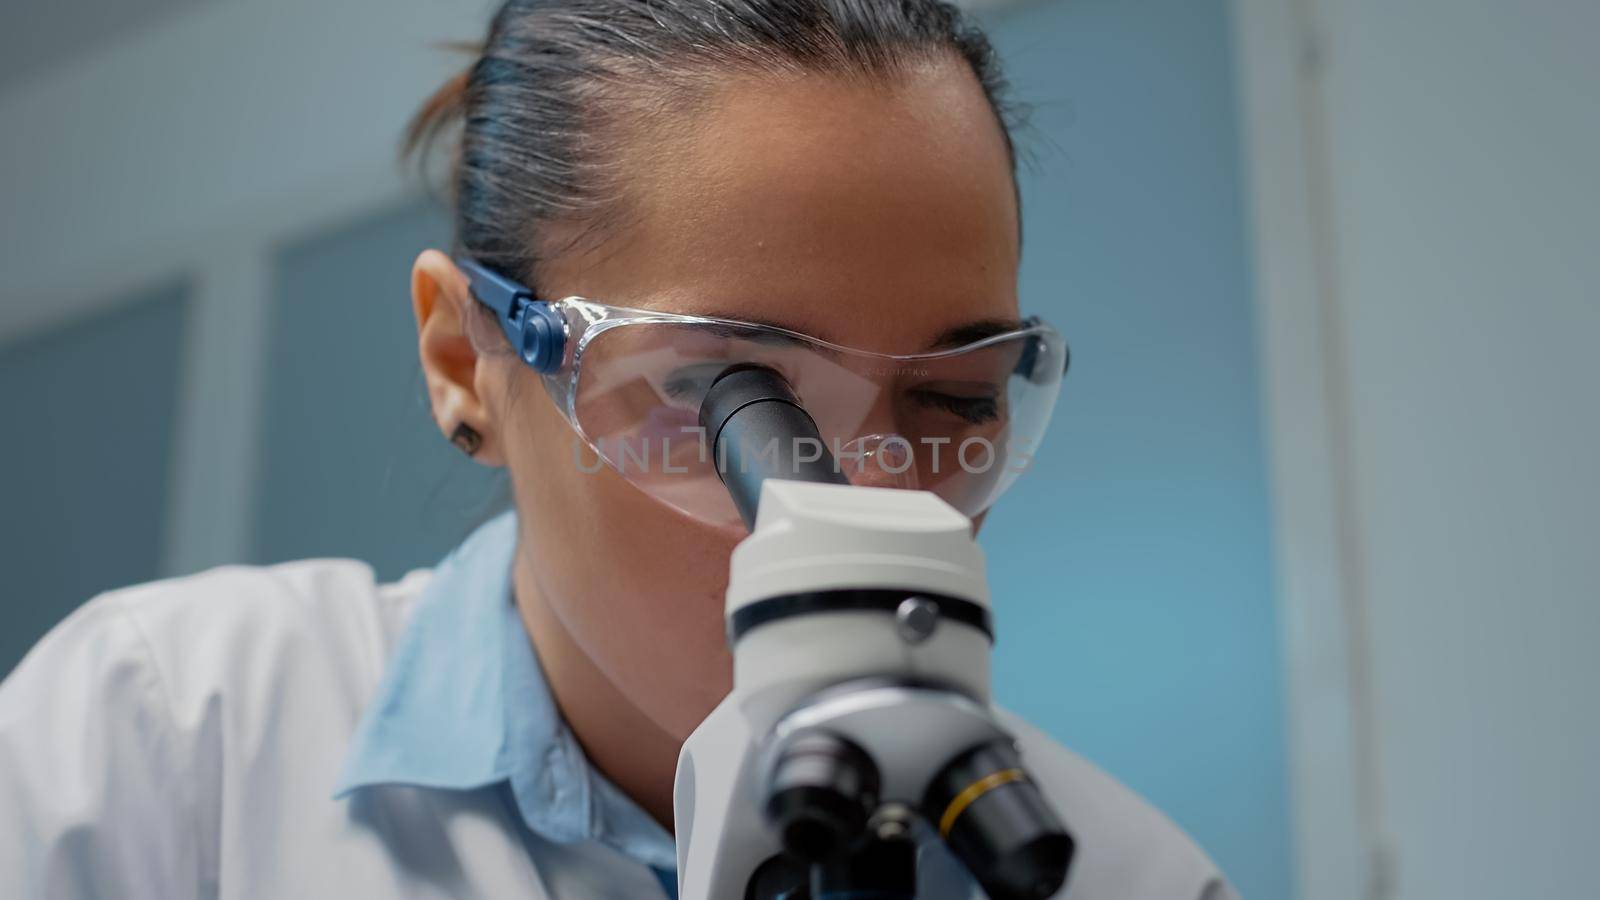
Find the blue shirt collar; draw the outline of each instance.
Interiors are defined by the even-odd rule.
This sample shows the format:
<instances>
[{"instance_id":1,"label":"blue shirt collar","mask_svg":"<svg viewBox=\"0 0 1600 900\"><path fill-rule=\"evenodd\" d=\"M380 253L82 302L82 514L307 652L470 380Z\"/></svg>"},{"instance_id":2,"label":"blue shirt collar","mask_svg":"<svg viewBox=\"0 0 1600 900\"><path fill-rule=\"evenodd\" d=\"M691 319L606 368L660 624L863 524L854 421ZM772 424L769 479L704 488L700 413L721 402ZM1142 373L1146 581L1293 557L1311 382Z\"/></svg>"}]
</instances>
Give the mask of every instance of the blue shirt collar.
<instances>
[{"instance_id":1,"label":"blue shirt collar","mask_svg":"<svg viewBox=\"0 0 1600 900\"><path fill-rule=\"evenodd\" d=\"M465 791L506 783L526 824L536 834L559 843L597 839L658 870L676 866L673 836L590 764L557 709L514 602L510 581L517 536L515 515L508 512L478 529L437 567L416 606L356 732L336 789L336 798L375 784L398 784Z\"/></svg>"}]
</instances>

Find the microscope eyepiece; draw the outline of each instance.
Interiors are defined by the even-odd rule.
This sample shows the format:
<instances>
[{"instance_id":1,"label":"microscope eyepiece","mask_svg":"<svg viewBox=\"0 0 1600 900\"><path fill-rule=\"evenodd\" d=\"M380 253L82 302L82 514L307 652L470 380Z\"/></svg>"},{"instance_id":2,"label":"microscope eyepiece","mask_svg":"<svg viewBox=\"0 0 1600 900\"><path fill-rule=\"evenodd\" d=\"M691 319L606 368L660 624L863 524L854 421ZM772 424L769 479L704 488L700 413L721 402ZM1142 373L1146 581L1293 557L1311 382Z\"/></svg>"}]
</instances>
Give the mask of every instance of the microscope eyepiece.
<instances>
[{"instance_id":1,"label":"microscope eyepiece","mask_svg":"<svg viewBox=\"0 0 1600 900\"><path fill-rule=\"evenodd\" d=\"M717 375L704 398L698 416L700 426L708 437L717 470L747 527L753 528L760 497L761 484L767 477L843 485L849 482L825 448L813 418L804 410L789 383L774 369L754 364L735 364ZM812 454L799 453L801 442L816 451Z\"/></svg>"},{"instance_id":2,"label":"microscope eyepiece","mask_svg":"<svg viewBox=\"0 0 1600 900\"><path fill-rule=\"evenodd\" d=\"M1055 894L1065 881L1075 844L1024 769L1013 745L997 741L974 748L953 760L931 783L924 804L924 817L935 826L956 857L963 862L991 900L1042 900Z\"/></svg>"}]
</instances>

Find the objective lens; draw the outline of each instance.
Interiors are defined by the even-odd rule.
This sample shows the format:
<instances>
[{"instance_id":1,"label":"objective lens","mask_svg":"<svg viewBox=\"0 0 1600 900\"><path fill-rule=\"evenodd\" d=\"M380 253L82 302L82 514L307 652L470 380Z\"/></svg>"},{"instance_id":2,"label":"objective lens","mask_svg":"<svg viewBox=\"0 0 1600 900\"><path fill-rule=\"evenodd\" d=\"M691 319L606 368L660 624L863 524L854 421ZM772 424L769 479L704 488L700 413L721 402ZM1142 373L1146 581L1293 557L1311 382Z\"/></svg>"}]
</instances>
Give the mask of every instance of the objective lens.
<instances>
[{"instance_id":1,"label":"objective lens","mask_svg":"<svg viewBox=\"0 0 1600 900\"><path fill-rule=\"evenodd\" d=\"M758 867L748 882L743 900L810 900L809 884L810 880L810 866L786 854L780 854L769 859Z\"/></svg>"},{"instance_id":2,"label":"objective lens","mask_svg":"<svg viewBox=\"0 0 1600 900\"><path fill-rule=\"evenodd\" d=\"M856 744L826 731L807 731L790 737L781 751L771 777L765 811L768 821L777 829L785 849L803 860L818 862L839 855L862 835L879 793L879 772L869 755Z\"/></svg>"},{"instance_id":3,"label":"objective lens","mask_svg":"<svg viewBox=\"0 0 1600 900\"><path fill-rule=\"evenodd\" d=\"M978 746L953 760L932 782L924 802L924 816L935 826L956 857L964 863L991 900L1043 900L1055 894L1065 882L1075 844L1032 781L1027 778L1014 747L1004 742Z\"/></svg>"},{"instance_id":4,"label":"objective lens","mask_svg":"<svg viewBox=\"0 0 1600 900\"><path fill-rule=\"evenodd\" d=\"M901 838L886 840L869 840L845 856L817 866L811 884L812 893L816 900L915 900L917 884L917 847L911 839Z\"/></svg>"}]
</instances>

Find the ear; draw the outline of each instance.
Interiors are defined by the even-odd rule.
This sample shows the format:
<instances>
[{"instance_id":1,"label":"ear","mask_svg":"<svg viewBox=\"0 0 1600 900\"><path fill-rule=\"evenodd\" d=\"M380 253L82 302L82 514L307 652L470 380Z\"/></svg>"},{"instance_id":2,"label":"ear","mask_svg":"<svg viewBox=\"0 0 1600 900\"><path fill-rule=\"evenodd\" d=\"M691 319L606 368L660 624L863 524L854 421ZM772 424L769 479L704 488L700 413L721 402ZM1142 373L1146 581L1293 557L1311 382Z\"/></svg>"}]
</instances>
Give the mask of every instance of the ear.
<instances>
[{"instance_id":1,"label":"ear","mask_svg":"<svg viewBox=\"0 0 1600 900\"><path fill-rule=\"evenodd\" d=\"M445 253L431 249L421 252L414 264L411 281L413 306L418 331L419 357L435 422L447 440L463 422L482 437L481 447L473 458L490 466L504 465L502 445L480 385L487 361L479 356L467 333L467 316L474 314L468 279Z\"/></svg>"}]
</instances>

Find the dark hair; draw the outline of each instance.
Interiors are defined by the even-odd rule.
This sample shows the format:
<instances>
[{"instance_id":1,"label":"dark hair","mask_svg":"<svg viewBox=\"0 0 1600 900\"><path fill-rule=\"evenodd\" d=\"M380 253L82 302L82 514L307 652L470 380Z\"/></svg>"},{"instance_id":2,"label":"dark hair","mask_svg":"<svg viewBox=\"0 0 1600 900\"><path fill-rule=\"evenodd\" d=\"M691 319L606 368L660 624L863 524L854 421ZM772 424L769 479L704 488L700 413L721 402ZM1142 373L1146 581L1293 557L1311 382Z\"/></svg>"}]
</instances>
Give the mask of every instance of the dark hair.
<instances>
[{"instance_id":1,"label":"dark hair","mask_svg":"<svg viewBox=\"0 0 1600 900\"><path fill-rule=\"evenodd\" d=\"M427 101L409 125L404 152L424 157L443 135L460 133L450 164L456 248L536 289L539 255L551 252L549 222L576 223L576 237L603 227L621 211L619 135L630 129L673 126L720 77L733 70L780 75L825 72L848 76L887 77L915 62L951 55L970 66L1001 126L1015 182L1016 155L1010 134L1018 112L1004 100L1005 82L988 39L945 0L508 0L495 15L477 60Z\"/></svg>"}]
</instances>

